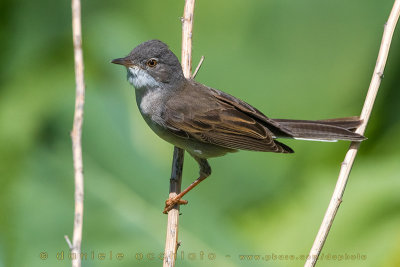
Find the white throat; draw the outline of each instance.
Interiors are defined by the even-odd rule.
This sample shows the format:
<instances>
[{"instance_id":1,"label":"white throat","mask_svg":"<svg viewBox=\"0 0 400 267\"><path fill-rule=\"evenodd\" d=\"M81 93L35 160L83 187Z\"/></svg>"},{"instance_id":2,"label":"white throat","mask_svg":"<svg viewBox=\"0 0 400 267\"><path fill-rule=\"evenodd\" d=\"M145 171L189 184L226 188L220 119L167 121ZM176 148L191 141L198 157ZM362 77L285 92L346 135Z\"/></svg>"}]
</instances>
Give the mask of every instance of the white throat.
<instances>
[{"instance_id":1,"label":"white throat","mask_svg":"<svg viewBox=\"0 0 400 267\"><path fill-rule=\"evenodd\" d=\"M147 72L140 68L135 66L133 66L128 68L128 81L137 89L146 88L150 88L159 87L160 83L158 82L150 75Z\"/></svg>"}]
</instances>

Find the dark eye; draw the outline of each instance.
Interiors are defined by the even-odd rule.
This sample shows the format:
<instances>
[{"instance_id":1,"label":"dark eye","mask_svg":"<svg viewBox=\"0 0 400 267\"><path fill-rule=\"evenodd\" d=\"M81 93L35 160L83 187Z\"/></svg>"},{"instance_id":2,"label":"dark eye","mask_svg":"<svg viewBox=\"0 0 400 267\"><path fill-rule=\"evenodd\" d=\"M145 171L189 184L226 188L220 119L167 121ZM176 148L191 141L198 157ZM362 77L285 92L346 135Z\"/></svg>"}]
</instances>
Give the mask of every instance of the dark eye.
<instances>
[{"instance_id":1,"label":"dark eye","mask_svg":"<svg viewBox=\"0 0 400 267\"><path fill-rule=\"evenodd\" d=\"M156 59L150 59L149 61L148 59L147 65L152 68L156 66L158 62L157 61Z\"/></svg>"}]
</instances>

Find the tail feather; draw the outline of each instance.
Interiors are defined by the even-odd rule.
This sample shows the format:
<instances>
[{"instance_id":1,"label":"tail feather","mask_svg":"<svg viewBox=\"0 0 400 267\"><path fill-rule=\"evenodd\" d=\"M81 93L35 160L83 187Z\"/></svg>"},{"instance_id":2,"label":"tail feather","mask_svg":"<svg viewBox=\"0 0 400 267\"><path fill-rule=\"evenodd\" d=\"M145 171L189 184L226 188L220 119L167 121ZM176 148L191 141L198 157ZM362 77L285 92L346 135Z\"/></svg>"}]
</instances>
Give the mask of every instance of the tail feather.
<instances>
[{"instance_id":1,"label":"tail feather","mask_svg":"<svg viewBox=\"0 0 400 267\"><path fill-rule=\"evenodd\" d=\"M357 141L361 141L366 139L365 137L359 134L352 132L363 122L357 117L349 117L347 118L343 118L324 120L314 120L316 121L300 120L274 119L277 122L282 125L282 127L289 130L292 134L291 136L276 136L279 137L289 137L297 139L309 140L322 141L333 141L342 140Z\"/></svg>"}]
</instances>

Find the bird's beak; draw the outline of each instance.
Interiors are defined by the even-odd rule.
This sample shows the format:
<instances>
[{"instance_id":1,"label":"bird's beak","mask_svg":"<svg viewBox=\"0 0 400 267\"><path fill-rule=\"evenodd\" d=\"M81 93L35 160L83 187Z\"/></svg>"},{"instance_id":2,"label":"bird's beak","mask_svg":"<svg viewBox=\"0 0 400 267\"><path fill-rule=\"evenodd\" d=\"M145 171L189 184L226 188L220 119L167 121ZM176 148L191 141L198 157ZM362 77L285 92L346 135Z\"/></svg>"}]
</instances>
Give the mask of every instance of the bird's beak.
<instances>
[{"instance_id":1,"label":"bird's beak","mask_svg":"<svg viewBox=\"0 0 400 267\"><path fill-rule=\"evenodd\" d=\"M132 65L133 65L131 61L125 57L126 58L121 58L113 59L111 62L111 63L116 64L122 65L128 67Z\"/></svg>"}]
</instances>

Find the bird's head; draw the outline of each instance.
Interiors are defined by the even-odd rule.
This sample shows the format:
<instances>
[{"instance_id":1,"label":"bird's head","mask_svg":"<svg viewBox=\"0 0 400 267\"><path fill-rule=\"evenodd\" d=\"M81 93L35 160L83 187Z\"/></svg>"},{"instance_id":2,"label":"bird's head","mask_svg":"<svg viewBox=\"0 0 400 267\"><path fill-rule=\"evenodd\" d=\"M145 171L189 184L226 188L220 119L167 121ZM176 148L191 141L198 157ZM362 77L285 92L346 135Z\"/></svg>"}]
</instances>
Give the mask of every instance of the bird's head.
<instances>
[{"instance_id":1,"label":"bird's head","mask_svg":"<svg viewBox=\"0 0 400 267\"><path fill-rule=\"evenodd\" d=\"M143 43L134 48L128 56L112 60L111 63L122 65L126 67L128 73L127 77L129 82L137 89L157 87L172 87L178 85L185 80L179 60L166 44L158 40L151 40Z\"/></svg>"}]
</instances>

